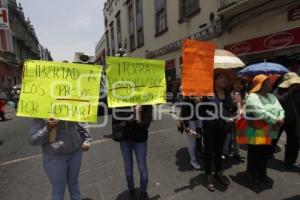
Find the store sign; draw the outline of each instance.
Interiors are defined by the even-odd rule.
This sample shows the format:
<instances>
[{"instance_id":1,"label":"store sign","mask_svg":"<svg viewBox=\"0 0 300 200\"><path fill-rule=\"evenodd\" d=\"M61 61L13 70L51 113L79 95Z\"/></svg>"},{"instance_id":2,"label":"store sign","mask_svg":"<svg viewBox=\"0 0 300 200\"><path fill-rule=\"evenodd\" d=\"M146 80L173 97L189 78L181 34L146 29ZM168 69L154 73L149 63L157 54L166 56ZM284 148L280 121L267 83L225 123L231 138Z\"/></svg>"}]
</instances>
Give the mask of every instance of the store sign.
<instances>
[{"instance_id":1,"label":"store sign","mask_svg":"<svg viewBox=\"0 0 300 200\"><path fill-rule=\"evenodd\" d=\"M8 30L9 28L9 20L8 9L4 8L0 8L0 29L3 29Z\"/></svg>"},{"instance_id":2,"label":"store sign","mask_svg":"<svg viewBox=\"0 0 300 200\"><path fill-rule=\"evenodd\" d=\"M245 55L249 54L262 52L271 50L276 49L280 49L293 46L300 46L300 28L297 28L293 29L277 33L268 35L261 37L228 45L227 45L223 48L230 51L236 55Z\"/></svg>"},{"instance_id":3,"label":"store sign","mask_svg":"<svg viewBox=\"0 0 300 200\"><path fill-rule=\"evenodd\" d=\"M251 49L251 47L249 43L245 42L241 42L233 45L232 46L230 49L231 52L238 52L240 54L247 54Z\"/></svg>"},{"instance_id":4,"label":"store sign","mask_svg":"<svg viewBox=\"0 0 300 200\"><path fill-rule=\"evenodd\" d=\"M196 33L188 36L188 37L174 42L167 45L159 49L151 51L146 54L146 58L150 59L164 55L168 53L176 51L182 48L182 43L184 39L201 40L201 41L208 40L217 36L221 34L222 30L217 26L215 25L213 25Z\"/></svg>"},{"instance_id":5,"label":"store sign","mask_svg":"<svg viewBox=\"0 0 300 200\"><path fill-rule=\"evenodd\" d=\"M298 6L294 8L289 10L288 13L288 21L291 21L300 19L300 5L298 5Z\"/></svg>"},{"instance_id":6,"label":"store sign","mask_svg":"<svg viewBox=\"0 0 300 200\"><path fill-rule=\"evenodd\" d=\"M280 33L272 35L268 37L264 40L264 43L265 47L272 48L277 48L284 47L289 45L294 41L294 37L293 34L285 32L281 33Z\"/></svg>"}]
</instances>

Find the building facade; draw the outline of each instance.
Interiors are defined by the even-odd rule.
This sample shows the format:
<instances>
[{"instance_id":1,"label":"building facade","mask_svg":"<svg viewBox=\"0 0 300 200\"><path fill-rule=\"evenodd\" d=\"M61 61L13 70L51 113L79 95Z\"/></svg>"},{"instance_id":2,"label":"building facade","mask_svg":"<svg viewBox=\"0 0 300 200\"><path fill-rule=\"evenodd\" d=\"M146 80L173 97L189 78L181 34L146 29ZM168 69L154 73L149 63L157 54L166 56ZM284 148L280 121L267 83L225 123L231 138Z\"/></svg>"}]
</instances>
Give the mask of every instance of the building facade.
<instances>
[{"instance_id":1,"label":"building facade","mask_svg":"<svg viewBox=\"0 0 300 200\"><path fill-rule=\"evenodd\" d=\"M22 67L25 59L37 59L52 60L51 54L48 50L44 48L40 45L33 26L28 18L26 20L21 4L17 4L16 0L0 0L0 88L9 90L12 86L20 83L20 79L22 71Z\"/></svg>"},{"instance_id":2,"label":"building facade","mask_svg":"<svg viewBox=\"0 0 300 200\"><path fill-rule=\"evenodd\" d=\"M225 49L232 52L243 60L248 64L266 61L274 62L282 64L291 70L300 73L300 1L290 0L281 1L277 0L270 1L266 0L256 1L258 0L245 1L239 0L230 5L220 5L218 14L223 16L224 20L222 37L216 38L216 43Z\"/></svg>"},{"instance_id":3,"label":"building facade","mask_svg":"<svg viewBox=\"0 0 300 200\"><path fill-rule=\"evenodd\" d=\"M105 64L106 48L106 42L105 35L103 35L97 44L95 50L95 62L99 64L103 65Z\"/></svg>"},{"instance_id":4,"label":"building facade","mask_svg":"<svg viewBox=\"0 0 300 200\"><path fill-rule=\"evenodd\" d=\"M53 59L51 55L51 52L46 48L44 48L40 43L39 45L39 52L40 60L52 61Z\"/></svg>"},{"instance_id":5,"label":"building facade","mask_svg":"<svg viewBox=\"0 0 300 200\"><path fill-rule=\"evenodd\" d=\"M181 51L182 40L186 38L195 39L213 42L217 44L218 48L231 51L239 56L247 63L258 62L264 60L275 61L299 69L300 41L300 36L299 32L300 26L299 8L300 4L298 0L210 0L155 0L151 1L135 0L106 0L103 12L105 23L105 32L102 38L105 42L106 46L105 51L107 55L115 55L117 50L121 48L125 50L128 56L133 57L137 57L166 60L166 73L168 81L180 79Z\"/></svg>"}]
</instances>

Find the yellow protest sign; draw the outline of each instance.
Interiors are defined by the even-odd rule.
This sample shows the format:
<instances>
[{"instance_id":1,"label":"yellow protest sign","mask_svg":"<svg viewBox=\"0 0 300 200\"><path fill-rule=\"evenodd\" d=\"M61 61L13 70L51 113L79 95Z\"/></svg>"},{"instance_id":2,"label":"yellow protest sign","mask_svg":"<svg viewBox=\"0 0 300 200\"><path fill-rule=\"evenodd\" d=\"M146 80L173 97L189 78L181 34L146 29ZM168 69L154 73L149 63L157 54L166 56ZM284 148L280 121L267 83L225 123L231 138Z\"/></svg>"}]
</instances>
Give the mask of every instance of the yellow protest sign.
<instances>
[{"instance_id":1,"label":"yellow protest sign","mask_svg":"<svg viewBox=\"0 0 300 200\"><path fill-rule=\"evenodd\" d=\"M121 107L139 105L153 105L155 104L166 103L166 90L165 67L165 61L158 60L154 60L135 58L113 57L107 57L107 70L108 102L108 107Z\"/></svg>"},{"instance_id":2,"label":"yellow protest sign","mask_svg":"<svg viewBox=\"0 0 300 200\"><path fill-rule=\"evenodd\" d=\"M34 60L30 60L25 62L23 70L23 79L17 114L17 116L37 118L53 118L61 120L83 122L96 122L97 120L98 98L99 100L101 73L102 70L100 66L82 64L55 62Z\"/></svg>"}]
</instances>

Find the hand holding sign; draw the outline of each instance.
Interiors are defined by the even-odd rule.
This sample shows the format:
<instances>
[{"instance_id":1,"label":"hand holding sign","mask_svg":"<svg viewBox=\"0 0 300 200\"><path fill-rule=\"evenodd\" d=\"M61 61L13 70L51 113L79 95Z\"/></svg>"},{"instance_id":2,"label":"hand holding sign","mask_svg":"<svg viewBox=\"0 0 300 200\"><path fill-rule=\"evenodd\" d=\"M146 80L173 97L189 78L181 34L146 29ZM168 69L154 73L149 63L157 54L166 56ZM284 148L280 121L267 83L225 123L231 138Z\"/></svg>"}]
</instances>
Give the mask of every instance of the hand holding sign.
<instances>
[{"instance_id":1,"label":"hand holding sign","mask_svg":"<svg viewBox=\"0 0 300 200\"><path fill-rule=\"evenodd\" d=\"M46 120L46 125L48 130L51 130L57 127L59 120L53 119L54 118L50 118Z\"/></svg>"},{"instance_id":2,"label":"hand holding sign","mask_svg":"<svg viewBox=\"0 0 300 200\"><path fill-rule=\"evenodd\" d=\"M46 125L48 130L50 130L49 142L52 143L54 143L56 141L57 129L57 128L59 121L55 119L51 118L50 118L46 120Z\"/></svg>"}]
</instances>

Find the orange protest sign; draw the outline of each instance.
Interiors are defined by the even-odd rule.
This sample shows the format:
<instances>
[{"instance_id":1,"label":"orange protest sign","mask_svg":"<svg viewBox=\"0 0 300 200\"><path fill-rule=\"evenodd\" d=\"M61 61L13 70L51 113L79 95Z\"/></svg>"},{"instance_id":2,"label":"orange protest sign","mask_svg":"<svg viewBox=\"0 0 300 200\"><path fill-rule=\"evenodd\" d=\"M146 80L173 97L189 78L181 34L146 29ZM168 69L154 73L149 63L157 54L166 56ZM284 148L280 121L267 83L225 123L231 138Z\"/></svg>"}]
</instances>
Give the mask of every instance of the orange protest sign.
<instances>
[{"instance_id":1,"label":"orange protest sign","mask_svg":"<svg viewBox=\"0 0 300 200\"><path fill-rule=\"evenodd\" d=\"M186 39L188 40L184 40L183 45L182 56L183 60L182 79L182 90L183 96L212 96L214 92L213 89L213 80L214 56L216 45L214 44L200 41L190 40Z\"/></svg>"}]
</instances>

